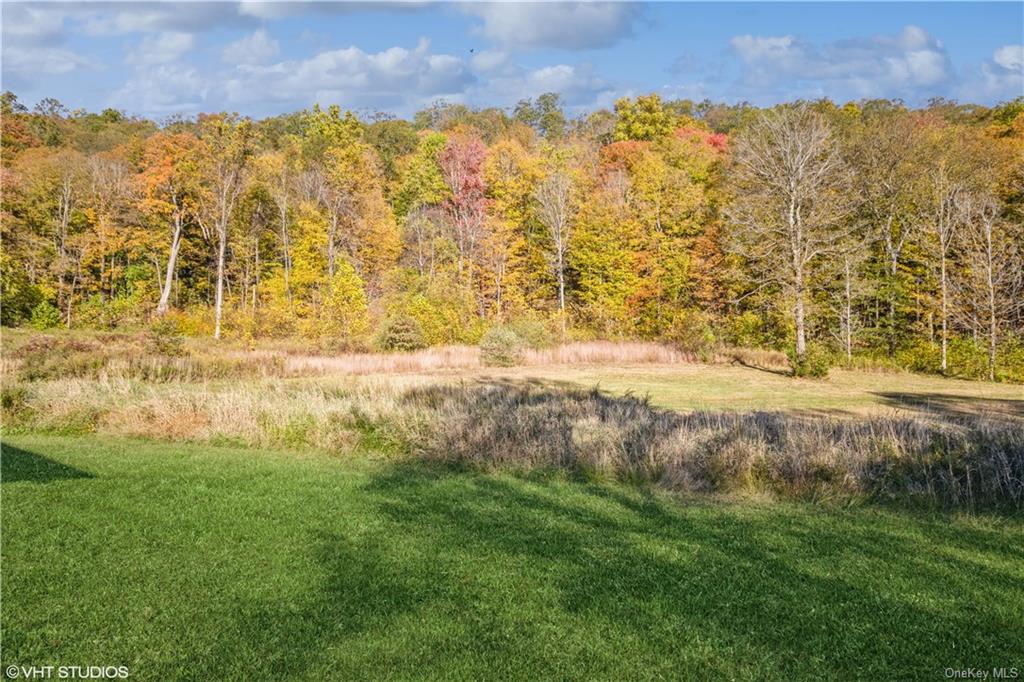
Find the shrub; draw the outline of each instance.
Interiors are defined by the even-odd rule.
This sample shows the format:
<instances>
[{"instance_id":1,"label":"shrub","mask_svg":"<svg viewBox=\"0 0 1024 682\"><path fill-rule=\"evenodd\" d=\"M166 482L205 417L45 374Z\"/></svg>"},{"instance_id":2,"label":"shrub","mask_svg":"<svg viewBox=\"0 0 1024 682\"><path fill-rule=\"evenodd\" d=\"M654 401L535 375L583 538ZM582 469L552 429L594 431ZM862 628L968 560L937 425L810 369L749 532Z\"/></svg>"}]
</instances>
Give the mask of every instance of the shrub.
<instances>
[{"instance_id":1,"label":"shrub","mask_svg":"<svg viewBox=\"0 0 1024 682\"><path fill-rule=\"evenodd\" d=\"M539 350L552 347L554 343L554 338L550 331L541 320L529 317L518 317L509 321L505 326L519 336L525 346L534 350Z\"/></svg>"},{"instance_id":2,"label":"shrub","mask_svg":"<svg viewBox=\"0 0 1024 682\"><path fill-rule=\"evenodd\" d=\"M1024 338L1017 336L1011 336L1001 343L997 349L996 362L996 380L1018 383L1024 383Z\"/></svg>"},{"instance_id":3,"label":"shrub","mask_svg":"<svg viewBox=\"0 0 1024 682\"><path fill-rule=\"evenodd\" d=\"M619 470L623 468L622 461L622 446L623 436L621 428L614 423L602 420L594 415L579 420L572 424L570 435L574 456L575 465L584 476L593 480L613 480Z\"/></svg>"},{"instance_id":4,"label":"shrub","mask_svg":"<svg viewBox=\"0 0 1024 682\"><path fill-rule=\"evenodd\" d=\"M214 329L213 318L211 311L201 306L197 306L192 308L183 310L170 310L164 314L164 318L175 322L180 334L187 337L212 336Z\"/></svg>"},{"instance_id":5,"label":"shrub","mask_svg":"<svg viewBox=\"0 0 1024 682\"><path fill-rule=\"evenodd\" d=\"M514 331L506 327L493 327L485 333L480 343L481 355L481 362L486 366L510 367L521 363L524 355L524 342Z\"/></svg>"},{"instance_id":6,"label":"shrub","mask_svg":"<svg viewBox=\"0 0 1024 682\"><path fill-rule=\"evenodd\" d=\"M152 324L146 337L150 351L158 355L173 356L182 356L185 352L179 326L176 320L171 318L160 318Z\"/></svg>"},{"instance_id":7,"label":"shrub","mask_svg":"<svg viewBox=\"0 0 1024 682\"><path fill-rule=\"evenodd\" d=\"M831 356L828 350L818 344L810 343L802 357L798 356L794 348L788 349L787 354L789 358L791 372L794 377L823 378L828 375L831 362Z\"/></svg>"},{"instance_id":8,"label":"shrub","mask_svg":"<svg viewBox=\"0 0 1024 682\"><path fill-rule=\"evenodd\" d=\"M53 328L61 325L61 316L57 308L47 301L42 301L35 306L32 310L30 324L34 329L43 330Z\"/></svg>"},{"instance_id":9,"label":"shrub","mask_svg":"<svg viewBox=\"0 0 1024 682\"><path fill-rule=\"evenodd\" d=\"M774 311L761 314L753 311L746 311L738 315L731 316L725 320L725 327L723 331L724 338L730 345L752 348L775 348L780 349L785 346L785 335L791 332L791 326L787 319L779 315Z\"/></svg>"},{"instance_id":10,"label":"shrub","mask_svg":"<svg viewBox=\"0 0 1024 682\"><path fill-rule=\"evenodd\" d=\"M78 377L95 377L105 367L108 357L103 345L92 339L78 339L63 337L43 336L23 346L19 353L23 360L19 375L22 380L30 381L49 380Z\"/></svg>"},{"instance_id":11,"label":"shrub","mask_svg":"<svg viewBox=\"0 0 1024 682\"><path fill-rule=\"evenodd\" d=\"M920 340L912 343L902 348L897 352L896 359L899 365L911 371L918 372L936 373L940 371L940 348L937 343Z\"/></svg>"},{"instance_id":12,"label":"shrub","mask_svg":"<svg viewBox=\"0 0 1024 682\"><path fill-rule=\"evenodd\" d=\"M383 303L388 317L409 316L416 319L422 332L425 346L457 344L477 344L484 330L484 323L479 314L476 297L453 276L440 274L432 283L421 278L406 282L401 285L402 290L386 295Z\"/></svg>"},{"instance_id":13,"label":"shrub","mask_svg":"<svg viewBox=\"0 0 1024 682\"><path fill-rule=\"evenodd\" d=\"M379 330L377 344L381 350L390 351L413 351L422 349L427 346L422 327L417 319L407 315L400 315L386 319Z\"/></svg>"},{"instance_id":14,"label":"shrub","mask_svg":"<svg viewBox=\"0 0 1024 682\"><path fill-rule=\"evenodd\" d=\"M669 341L684 351L696 353L704 360L709 360L713 354L716 343L716 339L711 327L708 315L699 311L683 310L677 314L667 335Z\"/></svg>"},{"instance_id":15,"label":"shrub","mask_svg":"<svg viewBox=\"0 0 1024 682\"><path fill-rule=\"evenodd\" d=\"M0 388L0 408L4 417L10 417L19 415L27 411L30 397L28 389L24 385L7 383Z\"/></svg>"},{"instance_id":16,"label":"shrub","mask_svg":"<svg viewBox=\"0 0 1024 682\"><path fill-rule=\"evenodd\" d=\"M24 268L14 263L12 258L7 254L0 254L0 324L7 326L18 326L31 317L34 308L39 304L43 297L38 287L30 283Z\"/></svg>"},{"instance_id":17,"label":"shrub","mask_svg":"<svg viewBox=\"0 0 1024 682\"><path fill-rule=\"evenodd\" d=\"M154 352L152 334L106 334L92 338L78 338L71 336L38 336L11 354L21 360L17 377L24 381L48 381L77 378L82 379L117 378L154 382L186 382L284 375L284 359L279 356L251 356L233 357L210 355L176 357Z\"/></svg>"},{"instance_id":18,"label":"shrub","mask_svg":"<svg viewBox=\"0 0 1024 682\"><path fill-rule=\"evenodd\" d=\"M948 374L956 377L982 380L988 378L988 360L987 349L970 339L964 338L950 338L947 349Z\"/></svg>"}]
</instances>

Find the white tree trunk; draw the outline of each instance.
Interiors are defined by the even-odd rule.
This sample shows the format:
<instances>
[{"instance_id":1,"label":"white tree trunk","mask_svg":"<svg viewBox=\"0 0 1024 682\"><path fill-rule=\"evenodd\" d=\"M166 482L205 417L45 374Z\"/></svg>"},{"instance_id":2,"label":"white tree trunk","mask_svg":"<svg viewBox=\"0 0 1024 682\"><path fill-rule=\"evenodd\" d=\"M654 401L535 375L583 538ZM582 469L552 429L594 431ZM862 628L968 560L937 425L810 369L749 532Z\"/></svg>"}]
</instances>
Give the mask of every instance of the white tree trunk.
<instances>
[{"instance_id":1,"label":"white tree trunk","mask_svg":"<svg viewBox=\"0 0 1024 682\"><path fill-rule=\"evenodd\" d=\"M224 282L224 271L226 244L226 224L219 229L219 237L218 260L216 292L215 315L215 329L214 338L219 340L221 336L221 325L223 304Z\"/></svg>"},{"instance_id":2,"label":"white tree trunk","mask_svg":"<svg viewBox=\"0 0 1024 682\"><path fill-rule=\"evenodd\" d=\"M176 269L176 261L180 248L182 232L182 220L180 215L176 215L171 249L166 269L166 273L161 291L161 296L156 311L158 315L162 315L167 312L169 305L169 300Z\"/></svg>"},{"instance_id":3,"label":"white tree trunk","mask_svg":"<svg viewBox=\"0 0 1024 682\"><path fill-rule=\"evenodd\" d=\"M947 343L948 321L947 280L947 274L945 250L943 245L943 253L940 259L940 278L941 300L941 370L944 374L947 370Z\"/></svg>"},{"instance_id":4,"label":"white tree trunk","mask_svg":"<svg viewBox=\"0 0 1024 682\"><path fill-rule=\"evenodd\" d=\"M845 342L847 362L848 366L852 363L852 329L853 325L852 314L852 276L849 257L847 257L844 264L845 268L845 325L846 327Z\"/></svg>"}]
</instances>

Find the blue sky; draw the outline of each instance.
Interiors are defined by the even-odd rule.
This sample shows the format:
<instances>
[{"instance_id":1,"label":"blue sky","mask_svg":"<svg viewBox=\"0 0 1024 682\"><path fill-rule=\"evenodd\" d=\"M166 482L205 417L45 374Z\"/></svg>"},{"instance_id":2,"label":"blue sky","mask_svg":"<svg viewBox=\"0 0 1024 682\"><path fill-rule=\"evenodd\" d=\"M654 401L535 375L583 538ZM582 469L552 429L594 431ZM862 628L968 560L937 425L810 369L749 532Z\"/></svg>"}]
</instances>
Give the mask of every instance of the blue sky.
<instances>
[{"instance_id":1,"label":"blue sky","mask_svg":"<svg viewBox=\"0 0 1024 682\"><path fill-rule=\"evenodd\" d=\"M1024 3L558 3L116 2L2 2L2 85L30 105L45 96L57 97L69 107L97 110L110 106L149 117L225 109L260 116L302 109L317 101L359 110L383 110L405 116L439 99L479 106L512 107L517 100L547 91L559 91L572 113L609 105L618 97L656 91L667 97L767 104L790 99L827 96L839 101L869 97L900 97L916 105L935 95L988 104L1024 95Z\"/></svg>"}]
</instances>

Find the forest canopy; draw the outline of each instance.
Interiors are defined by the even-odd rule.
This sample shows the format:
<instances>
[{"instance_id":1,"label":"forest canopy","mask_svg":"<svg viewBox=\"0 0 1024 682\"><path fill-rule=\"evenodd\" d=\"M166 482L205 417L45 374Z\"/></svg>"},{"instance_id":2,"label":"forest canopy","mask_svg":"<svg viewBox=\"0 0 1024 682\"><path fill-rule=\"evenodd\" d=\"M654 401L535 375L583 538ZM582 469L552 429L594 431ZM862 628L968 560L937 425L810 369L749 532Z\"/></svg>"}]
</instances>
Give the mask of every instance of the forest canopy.
<instances>
[{"instance_id":1,"label":"forest canopy","mask_svg":"<svg viewBox=\"0 0 1024 682\"><path fill-rule=\"evenodd\" d=\"M29 110L9 91L2 96L2 238L0 296L2 325L108 329L172 324L178 333L240 339L303 338L330 350L408 349L435 344L477 343L490 328L507 326L534 340L651 338L699 351L726 345L789 350L799 364L818 352L850 363L862 357L914 370L1021 381L1024 375L1024 97L990 108L937 99L918 109L891 100L794 102L770 108L661 99L656 93L617 101L614 108L569 118L555 92L521 102L509 112L438 102L405 121L382 114L362 117L334 105L258 120L227 112L152 121L115 111L70 111L51 98Z\"/></svg>"}]
</instances>

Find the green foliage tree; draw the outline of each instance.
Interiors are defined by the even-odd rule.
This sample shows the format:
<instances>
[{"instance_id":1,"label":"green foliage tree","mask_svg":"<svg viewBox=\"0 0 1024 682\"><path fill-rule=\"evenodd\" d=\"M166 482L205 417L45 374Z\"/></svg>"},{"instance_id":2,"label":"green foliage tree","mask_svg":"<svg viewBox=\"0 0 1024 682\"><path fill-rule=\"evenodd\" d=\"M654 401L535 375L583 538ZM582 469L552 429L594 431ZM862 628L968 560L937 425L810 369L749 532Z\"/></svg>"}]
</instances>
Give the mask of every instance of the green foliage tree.
<instances>
[{"instance_id":1,"label":"green foliage tree","mask_svg":"<svg viewBox=\"0 0 1024 682\"><path fill-rule=\"evenodd\" d=\"M619 99L615 104L616 121L614 135L614 139L618 141L629 140L650 141L668 134L676 127L675 117L666 110L660 97L656 92L648 95L641 95L634 99L626 98Z\"/></svg>"}]
</instances>

